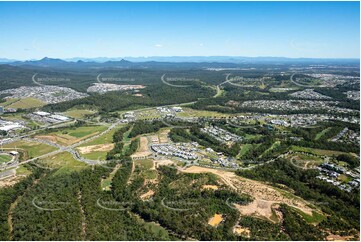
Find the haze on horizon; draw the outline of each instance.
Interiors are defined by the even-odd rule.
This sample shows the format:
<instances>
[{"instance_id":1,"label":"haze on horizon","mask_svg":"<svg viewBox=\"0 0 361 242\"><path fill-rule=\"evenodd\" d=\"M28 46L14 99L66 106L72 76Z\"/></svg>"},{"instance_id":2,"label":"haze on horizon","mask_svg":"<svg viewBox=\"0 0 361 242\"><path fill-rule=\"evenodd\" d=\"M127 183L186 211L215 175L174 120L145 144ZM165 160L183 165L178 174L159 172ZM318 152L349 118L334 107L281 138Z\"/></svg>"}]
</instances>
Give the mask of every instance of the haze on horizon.
<instances>
[{"instance_id":1,"label":"haze on horizon","mask_svg":"<svg viewBox=\"0 0 361 242\"><path fill-rule=\"evenodd\" d=\"M0 32L5 34L0 39L0 58L19 59L17 60L40 59L46 56L64 59L76 57L90 58L105 57L114 58L132 56L248 56L252 57L265 56L300 58L360 58L360 2L354 2L70 2L0 2Z\"/></svg>"}]
</instances>

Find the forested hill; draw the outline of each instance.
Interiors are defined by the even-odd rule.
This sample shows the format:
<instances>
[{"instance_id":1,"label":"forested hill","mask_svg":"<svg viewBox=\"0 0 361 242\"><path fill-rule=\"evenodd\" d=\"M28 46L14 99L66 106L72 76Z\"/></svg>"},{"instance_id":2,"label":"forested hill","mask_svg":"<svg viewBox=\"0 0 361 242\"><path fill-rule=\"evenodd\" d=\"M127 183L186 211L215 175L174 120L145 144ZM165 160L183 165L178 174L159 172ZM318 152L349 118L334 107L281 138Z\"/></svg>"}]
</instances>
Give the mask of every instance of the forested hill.
<instances>
[{"instance_id":1,"label":"forested hill","mask_svg":"<svg viewBox=\"0 0 361 242\"><path fill-rule=\"evenodd\" d=\"M92 106L92 107L100 110L100 112L108 112L131 109L138 107L148 107L193 102L198 100L201 98L211 97L215 94L215 90L206 86L195 84L188 88L177 88L160 84L154 84L156 85L151 85L141 91L142 96L134 96L134 95L122 92L109 92L105 94L94 94L84 98L46 106L45 109L49 111L63 111L76 106Z\"/></svg>"},{"instance_id":2,"label":"forested hill","mask_svg":"<svg viewBox=\"0 0 361 242\"><path fill-rule=\"evenodd\" d=\"M14 88L21 86L30 86L35 85L32 81L32 76L34 75L34 71L25 69L24 68L8 65L0 65L0 90L2 90Z\"/></svg>"}]
</instances>

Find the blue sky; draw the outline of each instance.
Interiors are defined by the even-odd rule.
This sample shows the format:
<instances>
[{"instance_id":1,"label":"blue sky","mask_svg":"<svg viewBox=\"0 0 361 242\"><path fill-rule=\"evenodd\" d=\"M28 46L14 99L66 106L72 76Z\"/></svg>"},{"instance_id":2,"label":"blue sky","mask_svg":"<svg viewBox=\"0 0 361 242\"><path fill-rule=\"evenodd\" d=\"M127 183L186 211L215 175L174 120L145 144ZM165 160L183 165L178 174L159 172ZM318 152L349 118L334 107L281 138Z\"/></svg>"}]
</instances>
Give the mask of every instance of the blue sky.
<instances>
[{"instance_id":1,"label":"blue sky","mask_svg":"<svg viewBox=\"0 0 361 242\"><path fill-rule=\"evenodd\" d=\"M360 2L0 2L0 58L29 59L37 59L45 56L57 58L86 57L162 56L270 56L332 58L359 58L360 48Z\"/></svg>"}]
</instances>

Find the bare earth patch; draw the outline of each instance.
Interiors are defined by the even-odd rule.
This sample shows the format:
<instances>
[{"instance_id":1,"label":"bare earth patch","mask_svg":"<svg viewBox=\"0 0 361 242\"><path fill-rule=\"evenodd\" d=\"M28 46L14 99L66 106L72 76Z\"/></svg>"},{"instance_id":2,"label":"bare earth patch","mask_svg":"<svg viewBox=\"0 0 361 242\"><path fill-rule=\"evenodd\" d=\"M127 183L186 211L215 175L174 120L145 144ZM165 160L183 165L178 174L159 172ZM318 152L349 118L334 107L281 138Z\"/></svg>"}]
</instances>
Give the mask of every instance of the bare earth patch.
<instances>
[{"instance_id":1,"label":"bare earth patch","mask_svg":"<svg viewBox=\"0 0 361 242\"><path fill-rule=\"evenodd\" d=\"M141 195L140 194L140 199L144 201L144 200L148 200L151 196L153 196L155 192L153 190L149 190L149 191Z\"/></svg>"},{"instance_id":2,"label":"bare earth patch","mask_svg":"<svg viewBox=\"0 0 361 242\"><path fill-rule=\"evenodd\" d=\"M236 225L233 229L233 231L235 234L247 237L250 237L250 230L247 228L242 227L238 225Z\"/></svg>"},{"instance_id":3,"label":"bare earth patch","mask_svg":"<svg viewBox=\"0 0 361 242\"><path fill-rule=\"evenodd\" d=\"M211 218L210 219L208 223L210 225L213 227L215 227L219 225L223 220L223 218L222 214L213 214L215 215Z\"/></svg>"},{"instance_id":4,"label":"bare earth patch","mask_svg":"<svg viewBox=\"0 0 361 242\"><path fill-rule=\"evenodd\" d=\"M202 188L203 189L218 190L218 186L214 185L203 185Z\"/></svg>"},{"instance_id":5,"label":"bare earth patch","mask_svg":"<svg viewBox=\"0 0 361 242\"><path fill-rule=\"evenodd\" d=\"M14 185L22 180L22 178L27 177L24 175L18 175L14 176L4 179L0 181L0 188L9 187L10 187Z\"/></svg>"},{"instance_id":6,"label":"bare earth patch","mask_svg":"<svg viewBox=\"0 0 361 242\"><path fill-rule=\"evenodd\" d=\"M160 166L164 166L164 165L166 166L175 164L174 161L166 159L162 160L154 160L155 167L158 168Z\"/></svg>"},{"instance_id":7,"label":"bare earth patch","mask_svg":"<svg viewBox=\"0 0 361 242\"><path fill-rule=\"evenodd\" d=\"M98 151L109 151L113 149L114 148L114 144L101 144L97 145L92 145L83 147L79 147L77 148L81 154L86 154Z\"/></svg>"},{"instance_id":8,"label":"bare earth patch","mask_svg":"<svg viewBox=\"0 0 361 242\"><path fill-rule=\"evenodd\" d=\"M168 135L170 131L170 129L166 129L168 130L164 130L160 132L159 137L159 142L162 143L168 143Z\"/></svg>"},{"instance_id":9,"label":"bare earth patch","mask_svg":"<svg viewBox=\"0 0 361 242\"><path fill-rule=\"evenodd\" d=\"M151 139L152 143L157 144L159 143L159 140L158 135L153 135L148 137Z\"/></svg>"},{"instance_id":10,"label":"bare earth patch","mask_svg":"<svg viewBox=\"0 0 361 242\"><path fill-rule=\"evenodd\" d=\"M149 151L148 142L148 141L147 137L140 137L140 144L138 150L132 155L130 156L134 159L137 159L146 157L152 154L153 153Z\"/></svg>"},{"instance_id":11,"label":"bare earth patch","mask_svg":"<svg viewBox=\"0 0 361 242\"><path fill-rule=\"evenodd\" d=\"M190 173L205 173L207 172L212 173L220 177L221 181L222 181L231 188L237 191L251 195L255 200L251 203L245 206L237 205L234 206L239 210L241 214L246 215L254 215L267 218L272 221L272 216L275 206L275 205L283 203L296 208L312 216L312 209L307 205L310 204L301 198L291 194L287 196L283 194L279 191L270 186L257 181L252 180L237 176L236 174L232 172L208 168L202 167L193 166L188 168L180 171ZM276 211L276 215L279 216Z\"/></svg>"},{"instance_id":12,"label":"bare earth patch","mask_svg":"<svg viewBox=\"0 0 361 242\"><path fill-rule=\"evenodd\" d=\"M331 234L327 236L326 239L328 241L348 241L352 239L354 237L352 236L343 236Z\"/></svg>"}]
</instances>

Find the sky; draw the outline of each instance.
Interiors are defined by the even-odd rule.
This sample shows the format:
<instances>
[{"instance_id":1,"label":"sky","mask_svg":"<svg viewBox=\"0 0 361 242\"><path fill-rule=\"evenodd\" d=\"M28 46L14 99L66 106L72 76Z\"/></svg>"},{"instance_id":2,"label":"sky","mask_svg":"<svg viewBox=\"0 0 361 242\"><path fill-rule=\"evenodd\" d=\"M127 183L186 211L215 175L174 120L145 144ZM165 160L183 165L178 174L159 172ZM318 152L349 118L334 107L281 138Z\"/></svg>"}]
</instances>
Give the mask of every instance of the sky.
<instances>
[{"instance_id":1,"label":"sky","mask_svg":"<svg viewBox=\"0 0 361 242\"><path fill-rule=\"evenodd\" d=\"M246 56L255 57L262 56L322 58L360 58L360 2L354 2L0 2L0 58L6 58L22 60L29 59L39 59L44 57L59 58L85 57L90 58L100 57L177 56Z\"/></svg>"}]
</instances>

